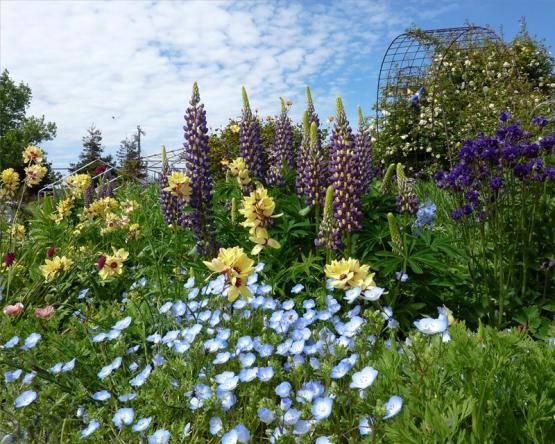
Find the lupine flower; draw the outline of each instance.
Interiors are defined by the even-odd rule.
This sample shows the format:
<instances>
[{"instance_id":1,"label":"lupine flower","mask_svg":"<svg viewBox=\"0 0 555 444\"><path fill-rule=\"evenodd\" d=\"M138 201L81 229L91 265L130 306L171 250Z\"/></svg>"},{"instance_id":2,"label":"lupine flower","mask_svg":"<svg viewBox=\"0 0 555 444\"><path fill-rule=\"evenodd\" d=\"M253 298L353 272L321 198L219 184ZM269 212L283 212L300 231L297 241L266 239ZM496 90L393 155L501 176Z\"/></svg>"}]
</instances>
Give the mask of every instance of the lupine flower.
<instances>
[{"instance_id":1,"label":"lupine flower","mask_svg":"<svg viewBox=\"0 0 555 444\"><path fill-rule=\"evenodd\" d=\"M387 214L388 225L390 236L394 245L394 248L399 249L401 248L402 244L401 234L394 215L391 213Z\"/></svg>"},{"instance_id":2,"label":"lupine flower","mask_svg":"<svg viewBox=\"0 0 555 444\"><path fill-rule=\"evenodd\" d=\"M16 316L23 312L24 308L23 304L19 302L15 303L17 304L11 305L6 305L3 309L4 314L11 316Z\"/></svg>"},{"instance_id":3,"label":"lupine flower","mask_svg":"<svg viewBox=\"0 0 555 444\"><path fill-rule=\"evenodd\" d=\"M73 261L65 256L60 257L56 256L51 259L46 259L44 264L39 267L47 282L48 281L52 280L58 273L69 270L73 263Z\"/></svg>"},{"instance_id":4,"label":"lupine flower","mask_svg":"<svg viewBox=\"0 0 555 444\"><path fill-rule=\"evenodd\" d=\"M358 156L360 160L360 179L363 193L367 192L373 177L372 162L372 150L370 129L363 116L361 107L357 107L358 115L358 131L355 137L355 144Z\"/></svg>"},{"instance_id":5,"label":"lupine flower","mask_svg":"<svg viewBox=\"0 0 555 444\"><path fill-rule=\"evenodd\" d=\"M242 89L243 104L242 117L240 127L240 156L245 159L245 163L248 170L251 175L256 178L264 184L266 177L266 171L264 155L264 151L260 139L260 126L259 122L252 112L250 106L246 90L243 86Z\"/></svg>"},{"instance_id":6,"label":"lupine flower","mask_svg":"<svg viewBox=\"0 0 555 444\"><path fill-rule=\"evenodd\" d=\"M226 284L230 286L227 295L229 301L232 302L240 295L247 299L252 298L252 293L246 284L248 276L253 272L253 267L254 261L248 257L240 247L232 247L234 248L220 249L217 257L210 262L204 260L204 263L211 271L225 275Z\"/></svg>"},{"instance_id":7,"label":"lupine flower","mask_svg":"<svg viewBox=\"0 0 555 444\"><path fill-rule=\"evenodd\" d=\"M165 147L162 145L162 170L160 174L159 183L160 208L165 225L177 225L179 221L179 214L182 210L179 199L168 191L163 191L169 186L168 177L171 171L167 159Z\"/></svg>"},{"instance_id":8,"label":"lupine flower","mask_svg":"<svg viewBox=\"0 0 555 444\"><path fill-rule=\"evenodd\" d=\"M400 411L402 407L403 403L403 399L399 396L395 395L396 396L393 396L388 400L384 406L385 410L386 410L386 415L382 418L384 419L388 419L398 414Z\"/></svg>"},{"instance_id":9,"label":"lupine flower","mask_svg":"<svg viewBox=\"0 0 555 444\"><path fill-rule=\"evenodd\" d=\"M25 226L17 223L12 225L10 230L10 234L13 239L22 241L25 237Z\"/></svg>"},{"instance_id":10,"label":"lupine flower","mask_svg":"<svg viewBox=\"0 0 555 444\"><path fill-rule=\"evenodd\" d=\"M117 275L121 275L123 272L123 263L128 259L129 253L123 249L116 250L113 246L113 255L102 256L98 264L99 271L99 275L103 281L104 280Z\"/></svg>"},{"instance_id":11,"label":"lupine flower","mask_svg":"<svg viewBox=\"0 0 555 444\"><path fill-rule=\"evenodd\" d=\"M336 250L340 248L342 244L340 238L340 231L334 226L333 205L333 200L334 190L332 184L327 188L324 206L323 217L319 229L318 235L314 242L317 247L325 247L334 250Z\"/></svg>"},{"instance_id":12,"label":"lupine flower","mask_svg":"<svg viewBox=\"0 0 555 444\"><path fill-rule=\"evenodd\" d=\"M287 114L287 108L284 100L280 97L281 112L275 126L275 136L269 156L268 181L268 185L284 185L283 172L284 168L293 169L294 165L294 158L292 140L291 122Z\"/></svg>"},{"instance_id":13,"label":"lupine flower","mask_svg":"<svg viewBox=\"0 0 555 444\"><path fill-rule=\"evenodd\" d=\"M247 166L243 157L238 157L231 162L227 164L229 171L232 176L236 177L242 191L245 195L252 191L252 187L251 180Z\"/></svg>"},{"instance_id":14,"label":"lupine flower","mask_svg":"<svg viewBox=\"0 0 555 444\"><path fill-rule=\"evenodd\" d=\"M382 193L385 193L390 191L392 186L392 181L393 175L395 172L396 165L394 164L390 164L386 171L386 172L382 181L381 188Z\"/></svg>"},{"instance_id":15,"label":"lupine flower","mask_svg":"<svg viewBox=\"0 0 555 444\"><path fill-rule=\"evenodd\" d=\"M211 202L212 181L210 171L210 161L209 157L208 132L204 104L200 103L200 96L196 81L193 85L193 91L190 106L186 109L184 130L186 141L184 145L185 149L185 160L187 175L190 179L190 196L188 200L190 211L185 214L186 225L191 227L196 242L201 254L213 254L215 248L214 239Z\"/></svg>"},{"instance_id":16,"label":"lupine flower","mask_svg":"<svg viewBox=\"0 0 555 444\"><path fill-rule=\"evenodd\" d=\"M413 180L406 177L404 171L404 167L401 163L397 163L397 186L398 192L396 206L397 210L401 213L416 214L418 207L418 200L416 195L413 190L414 182Z\"/></svg>"},{"instance_id":17,"label":"lupine flower","mask_svg":"<svg viewBox=\"0 0 555 444\"><path fill-rule=\"evenodd\" d=\"M362 212L361 207L362 187L360 173L360 159L355 148L355 141L344 110L342 100L338 97L336 101L337 115L331 138L330 157L330 170L331 180L334 190L334 218L337 229L342 233L350 233L361 228Z\"/></svg>"}]
</instances>

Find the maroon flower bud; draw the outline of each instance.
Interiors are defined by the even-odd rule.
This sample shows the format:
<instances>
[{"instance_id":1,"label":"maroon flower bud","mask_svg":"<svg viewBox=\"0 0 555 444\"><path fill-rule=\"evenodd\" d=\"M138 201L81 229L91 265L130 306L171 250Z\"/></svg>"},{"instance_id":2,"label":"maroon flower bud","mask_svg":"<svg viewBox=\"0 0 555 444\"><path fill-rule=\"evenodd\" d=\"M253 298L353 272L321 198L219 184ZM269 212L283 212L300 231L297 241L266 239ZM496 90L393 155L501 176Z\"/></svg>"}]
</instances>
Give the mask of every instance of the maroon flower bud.
<instances>
[{"instance_id":1,"label":"maroon flower bud","mask_svg":"<svg viewBox=\"0 0 555 444\"><path fill-rule=\"evenodd\" d=\"M48 258L52 258L56 253L56 248L54 247L50 247L47 249L47 253L46 253Z\"/></svg>"},{"instance_id":2,"label":"maroon flower bud","mask_svg":"<svg viewBox=\"0 0 555 444\"><path fill-rule=\"evenodd\" d=\"M102 165L95 167L94 174L95 176L100 174L106 171L106 166Z\"/></svg>"},{"instance_id":3,"label":"maroon flower bud","mask_svg":"<svg viewBox=\"0 0 555 444\"><path fill-rule=\"evenodd\" d=\"M7 267L11 266L15 260L16 256L15 252L9 252L4 256L3 261L3 265Z\"/></svg>"},{"instance_id":4,"label":"maroon flower bud","mask_svg":"<svg viewBox=\"0 0 555 444\"><path fill-rule=\"evenodd\" d=\"M103 268L106 262L107 258L107 256L103 255L101 255L97 263L97 267L100 271Z\"/></svg>"}]
</instances>

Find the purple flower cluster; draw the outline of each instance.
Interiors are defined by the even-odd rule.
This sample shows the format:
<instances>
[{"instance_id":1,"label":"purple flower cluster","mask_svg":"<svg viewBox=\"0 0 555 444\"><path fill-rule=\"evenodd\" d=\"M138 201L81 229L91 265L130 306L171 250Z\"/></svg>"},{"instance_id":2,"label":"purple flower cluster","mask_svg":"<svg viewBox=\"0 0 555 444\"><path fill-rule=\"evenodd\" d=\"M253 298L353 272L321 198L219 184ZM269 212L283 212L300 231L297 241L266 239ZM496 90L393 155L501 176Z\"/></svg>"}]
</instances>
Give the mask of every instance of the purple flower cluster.
<instances>
[{"instance_id":1,"label":"purple flower cluster","mask_svg":"<svg viewBox=\"0 0 555 444\"><path fill-rule=\"evenodd\" d=\"M159 179L159 199L161 212L165 225L180 225L180 220L182 211L182 207L179 202L179 198L164 190L168 185L168 177L171 173L170 167L166 157L165 147L162 145L162 168Z\"/></svg>"},{"instance_id":2,"label":"purple flower cluster","mask_svg":"<svg viewBox=\"0 0 555 444\"><path fill-rule=\"evenodd\" d=\"M264 151L260 137L260 125L258 120L251 110L247 94L244 86L242 89L243 102L242 117L240 125L240 131L239 135L240 141L240 154L243 158L251 176L258 179L264 184L266 179L266 171L264 155Z\"/></svg>"},{"instance_id":3,"label":"purple flower cluster","mask_svg":"<svg viewBox=\"0 0 555 444\"><path fill-rule=\"evenodd\" d=\"M363 116L361 107L359 105L358 110L358 132L355 137L355 141L357 154L360 158L360 164L361 184L364 192L367 192L370 184L374 175L374 172L372 168L372 150L370 129L368 125L367 125Z\"/></svg>"},{"instance_id":4,"label":"purple flower cluster","mask_svg":"<svg viewBox=\"0 0 555 444\"><path fill-rule=\"evenodd\" d=\"M474 140L469 140L464 143L458 154L458 163L448 172L439 171L436 175L436 179L439 186L457 193L462 196L462 204L451 212L452 219L458 220L475 213L478 220L486 218L491 211L494 203L499 194L504 192L507 184L515 179L520 182L526 184L549 181L555 182L555 168L545 163L543 157L552 153L555 146L555 133L542 138L537 142L532 142L532 133L525 131L516 123L507 123L510 117L508 113L502 113L500 117L500 127L497 131L495 137L485 137L482 133ZM546 125L545 118L535 118L534 123L540 128Z\"/></svg>"},{"instance_id":5,"label":"purple flower cluster","mask_svg":"<svg viewBox=\"0 0 555 444\"><path fill-rule=\"evenodd\" d=\"M342 100L338 96L336 104L336 119L331 138L329 166L334 193L334 201L333 206L335 223L340 232L350 232L360 229L362 220L361 199L363 192L360 170L361 158L355 146L355 140L344 110Z\"/></svg>"},{"instance_id":6,"label":"purple flower cluster","mask_svg":"<svg viewBox=\"0 0 555 444\"><path fill-rule=\"evenodd\" d=\"M281 112L275 127L275 138L271 150L269 158L270 162L270 166L268 170L268 185L283 185L283 168L293 169L294 165L294 159L292 137L291 121L287 113L287 108L284 100L280 97L281 107Z\"/></svg>"},{"instance_id":7,"label":"purple flower cluster","mask_svg":"<svg viewBox=\"0 0 555 444\"><path fill-rule=\"evenodd\" d=\"M200 253L212 254L215 249L213 237L211 203L212 181L210 171L208 136L208 131L204 106L200 101L200 97L197 82L193 86L192 98L184 116L185 120L184 133L185 141L184 145L185 151L185 160L187 175L191 180L191 194L189 202L190 210L185 216L186 226L191 227Z\"/></svg>"}]
</instances>

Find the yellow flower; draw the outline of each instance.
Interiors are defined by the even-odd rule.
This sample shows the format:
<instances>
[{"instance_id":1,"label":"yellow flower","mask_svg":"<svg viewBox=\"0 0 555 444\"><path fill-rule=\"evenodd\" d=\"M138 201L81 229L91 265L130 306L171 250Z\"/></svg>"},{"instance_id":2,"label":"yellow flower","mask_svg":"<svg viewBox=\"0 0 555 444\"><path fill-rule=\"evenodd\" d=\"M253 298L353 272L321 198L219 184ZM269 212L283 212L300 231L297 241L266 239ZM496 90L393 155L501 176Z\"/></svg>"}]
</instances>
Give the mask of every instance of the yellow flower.
<instances>
[{"instance_id":1,"label":"yellow flower","mask_svg":"<svg viewBox=\"0 0 555 444\"><path fill-rule=\"evenodd\" d=\"M128 238L130 240L135 240L139 237L141 228L139 224L137 223L132 223L134 224L130 224L128 228L129 233Z\"/></svg>"},{"instance_id":2,"label":"yellow flower","mask_svg":"<svg viewBox=\"0 0 555 444\"><path fill-rule=\"evenodd\" d=\"M344 289L358 287L362 290L365 290L376 286L373 279L374 273L369 274L369 265L363 265L362 267L357 259L348 258L339 261L335 260L330 264L326 265L325 270L326 276L332 279L331 286L338 289Z\"/></svg>"},{"instance_id":3,"label":"yellow flower","mask_svg":"<svg viewBox=\"0 0 555 444\"><path fill-rule=\"evenodd\" d=\"M110 232L115 231L114 230L128 226L129 221L127 216L120 216L114 213L109 213L105 215L105 220L106 226L100 230L102 235Z\"/></svg>"},{"instance_id":4,"label":"yellow flower","mask_svg":"<svg viewBox=\"0 0 555 444\"><path fill-rule=\"evenodd\" d=\"M258 227L252 227L249 232L250 235L249 240L256 244L253 248L251 252L252 255L257 255L261 252L264 247L268 246L275 249L279 249L281 247L279 243L274 239L270 238L266 228Z\"/></svg>"},{"instance_id":5,"label":"yellow flower","mask_svg":"<svg viewBox=\"0 0 555 444\"><path fill-rule=\"evenodd\" d=\"M267 226L272 217L279 217L277 216L272 216L275 209L275 203L272 197L268 196L268 191L263 187L259 187L248 196L243 199L243 206L239 211L246 219L241 225L248 227L262 227Z\"/></svg>"},{"instance_id":6,"label":"yellow flower","mask_svg":"<svg viewBox=\"0 0 555 444\"><path fill-rule=\"evenodd\" d=\"M82 217L91 219L96 217L104 219L108 213L111 213L118 208L118 201L111 197L105 197L92 203L87 207L83 213Z\"/></svg>"},{"instance_id":7,"label":"yellow flower","mask_svg":"<svg viewBox=\"0 0 555 444\"><path fill-rule=\"evenodd\" d=\"M251 181L249 176L249 172L244 160L242 157L238 157L228 164L229 170L232 176L237 177L239 183L242 188L246 187Z\"/></svg>"},{"instance_id":8,"label":"yellow flower","mask_svg":"<svg viewBox=\"0 0 555 444\"><path fill-rule=\"evenodd\" d=\"M121 275L123 272L123 263L128 259L129 253L123 249L117 249L113 248L114 254L112 255L103 255L98 262L99 275L103 281L113 276L117 275Z\"/></svg>"},{"instance_id":9,"label":"yellow flower","mask_svg":"<svg viewBox=\"0 0 555 444\"><path fill-rule=\"evenodd\" d=\"M234 133L238 133L240 130L240 126L237 124L230 124L229 127L230 131Z\"/></svg>"},{"instance_id":10,"label":"yellow flower","mask_svg":"<svg viewBox=\"0 0 555 444\"><path fill-rule=\"evenodd\" d=\"M138 202L134 200L126 200L120 204L122 211L127 214L130 214L137 210L140 207Z\"/></svg>"},{"instance_id":11,"label":"yellow flower","mask_svg":"<svg viewBox=\"0 0 555 444\"><path fill-rule=\"evenodd\" d=\"M252 293L246 285L248 277L254 270L253 266L254 261L248 257L240 247L235 247L231 248L220 248L218 256L211 261L204 261L204 263L211 271L225 275L226 279L226 284L230 285L227 296L229 301L232 302L240 295L247 300L252 297Z\"/></svg>"},{"instance_id":12,"label":"yellow flower","mask_svg":"<svg viewBox=\"0 0 555 444\"><path fill-rule=\"evenodd\" d=\"M65 218L71 214L71 211L74 207L74 203L73 198L68 198L58 202L56 208L56 212L50 216L54 221L58 224Z\"/></svg>"},{"instance_id":13,"label":"yellow flower","mask_svg":"<svg viewBox=\"0 0 555 444\"><path fill-rule=\"evenodd\" d=\"M78 196L87 190L90 186L92 181L90 176L87 174L76 174L78 175L73 175L67 178L66 182L74 196Z\"/></svg>"},{"instance_id":14,"label":"yellow flower","mask_svg":"<svg viewBox=\"0 0 555 444\"><path fill-rule=\"evenodd\" d=\"M39 147L32 145L28 145L23 152L23 160L26 164L31 162L35 163L40 164L43 162L43 152Z\"/></svg>"},{"instance_id":15,"label":"yellow flower","mask_svg":"<svg viewBox=\"0 0 555 444\"><path fill-rule=\"evenodd\" d=\"M47 173L47 168L41 165L37 164L32 165L25 168L26 177L25 178L25 182L27 186L31 186L39 184Z\"/></svg>"},{"instance_id":16,"label":"yellow flower","mask_svg":"<svg viewBox=\"0 0 555 444\"><path fill-rule=\"evenodd\" d=\"M13 168L9 168L4 170L0 174L0 199L4 199L8 200L13 198L19 186L19 175Z\"/></svg>"},{"instance_id":17,"label":"yellow flower","mask_svg":"<svg viewBox=\"0 0 555 444\"><path fill-rule=\"evenodd\" d=\"M24 225L15 223L17 224L12 225L10 232L12 237L13 238L17 240L23 240L25 236L25 229Z\"/></svg>"},{"instance_id":18,"label":"yellow flower","mask_svg":"<svg viewBox=\"0 0 555 444\"><path fill-rule=\"evenodd\" d=\"M168 176L168 186L162 190L172 193L172 195L182 197L187 203L189 199L191 192L191 183L190 178L181 172L175 171Z\"/></svg>"},{"instance_id":19,"label":"yellow flower","mask_svg":"<svg viewBox=\"0 0 555 444\"><path fill-rule=\"evenodd\" d=\"M73 263L72 259L69 259L64 256L55 256L51 259L46 259L45 264L39 267L43 275L47 281L51 280L60 272L68 270Z\"/></svg>"}]
</instances>

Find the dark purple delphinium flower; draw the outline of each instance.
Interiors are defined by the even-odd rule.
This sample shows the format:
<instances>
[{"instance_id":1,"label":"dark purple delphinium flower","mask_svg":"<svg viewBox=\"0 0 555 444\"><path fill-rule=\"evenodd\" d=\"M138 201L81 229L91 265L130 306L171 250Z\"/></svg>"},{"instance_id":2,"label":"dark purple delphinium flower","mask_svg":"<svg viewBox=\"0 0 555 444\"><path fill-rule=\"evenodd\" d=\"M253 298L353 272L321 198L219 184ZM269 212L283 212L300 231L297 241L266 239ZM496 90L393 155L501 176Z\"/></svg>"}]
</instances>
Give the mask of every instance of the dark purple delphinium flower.
<instances>
[{"instance_id":1,"label":"dark purple delphinium flower","mask_svg":"<svg viewBox=\"0 0 555 444\"><path fill-rule=\"evenodd\" d=\"M179 202L177 197L172 195L169 191L163 191L168 185L168 177L171 173L164 146L162 146L162 168L159 179L159 197L160 207L164 223L167 225L180 225L179 216L181 212Z\"/></svg>"},{"instance_id":2,"label":"dark purple delphinium flower","mask_svg":"<svg viewBox=\"0 0 555 444\"><path fill-rule=\"evenodd\" d=\"M360 168L361 184L363 189L363 193L366 193L372 180L374 173L372 167L372 150L370 129L363 116L361 107L359 105L358 110L358 133L356 134L355 141L357 152L357 154L360 158Z\"/></svg>"},{"instance_id":3,"label":"dark purple delphinium flower","mask_svg":"<svg viewBox=\"0 0 555 444\"><path fill-rule=\"evenodd\" d=\"M362 188L360 176L360 158L357 153L353 134L345 113L342 101L338 96L336 104L336 117L331 139L329 166L334 193L334 200L333 207L336 226L341 233L348 233L360 229L362 217L361 204Z\"/></svg>"},{"instance_id":4,"label":"dark purple delphinium flower","mask_svg":"<svg viewBox=\"0 0 555 444\"><path fill-rule=\"evenodd\" d=\"M543 116L536 116L532 119L532 123L537 126L541 128L542 128L548 124L548 120Z\"/></svg>"},{"instance_id":5,"label":"dark purple delphinium flower","mask_svg":"<svg viewBox=\"0 0 555 444\"><path fill-rule=\"evenodd\" d=\"M186 174L191 180L191 193L189 203L190 211L185 214L185 225L191 228L200 254L213 255L215 248L213 237L211 196L212 188L212 181L210 171L208 136L208 131L204 106L200 101L200 96L196 81L193 85L192 98L185 114L184 138Z\"/></svg>"},{"instance_id":6,"label":"dark purple delphinium flower","mask_svg":"<svg viewBox=\"0 0 555 444\"><path fill-rule=\"evenodd\" d=\"M459 162L448 172L439 172L436 176L436 180L439 186L460 194L462 205L451 213L452 219L459 219L476 213L479 220L483 220L494 211L494 204L499 195L506 191L504 185L513 183L513 177L525 183L555 181L555 167L546 164L540 157L551 152L555 143L555 133L540 139L539 143L531 142L532 134L523 130L518 124L512 123L497 129L495 137L487 137L483 134L479 134L475 140L469 140L464 143L458 155ZM501 125L509 120L508 113L503 113L500 118Z\"/></svg>"},{"instance_id":7,"label":"dark purple delphinium flower","mask_svg":"<svg viewBox=\"0 0 555 444\"><path fill-rule=\"evenodd\" d=\"M242 117L240 125L240 154L244 159L250 175L265 184L266 178L266 171L264 155L264 150L260 138L260 124L256 116L252 113L245 87L242 88L243 104Z\"/></svg>"},{"instance_id":8,"label":"dark purple delphinium flower","mask_svg":"<svg viewBox=\"0 0 555 444\"><path fill-rule=\"evenodd\" d=\"M283 172L284 168L293 169L294 165L294 158L292 140L292 135L291 122L287 114L287 109L284 99L280 98L281 111L275 126L275 138L271 148L271 152L269 158L268 180L267 181L269 185L284 185Z\"/></svg>"}]
</instances>

